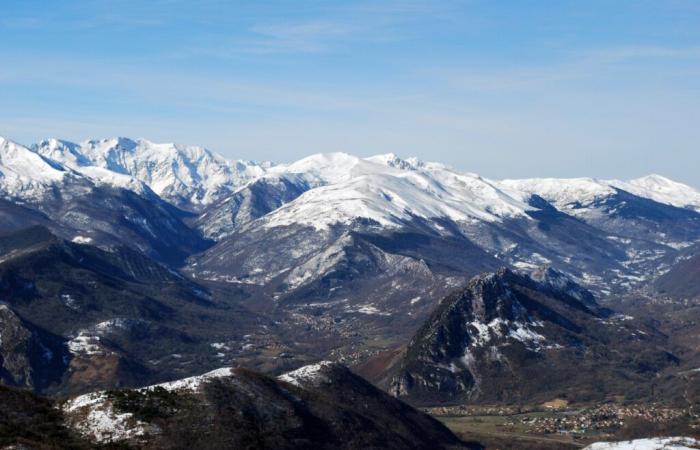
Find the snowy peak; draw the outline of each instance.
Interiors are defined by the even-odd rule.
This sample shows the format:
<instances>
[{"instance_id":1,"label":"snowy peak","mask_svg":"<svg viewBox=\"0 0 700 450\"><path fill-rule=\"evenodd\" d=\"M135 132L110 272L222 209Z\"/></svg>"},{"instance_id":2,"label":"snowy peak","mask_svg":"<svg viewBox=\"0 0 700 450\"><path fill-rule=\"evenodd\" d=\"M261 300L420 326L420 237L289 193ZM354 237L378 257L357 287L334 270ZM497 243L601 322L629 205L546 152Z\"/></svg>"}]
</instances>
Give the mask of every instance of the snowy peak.
<instances>
[{"instance_id":1,"label":"snowy peak","mask_svg":"<svg viewBox=\"0 0 700 450\"><path fill-rule=\"evenodd\" d=\"M649 188L656 189L658 188L663 189L671 187L686 186L681 184L661 175L657 174L650 174L645 176L630 180L627 182L633 185L643 186Z\"/></svg>"},{"instance_id":2,"label":"snowy peak","mask_svg":"<svg viewBox=\"0 0 700 450\"><path fill-rule=\"evenodd\" d=\"M84 153L81 145L66 141L52 138L40 142L32 146L32 151L51 161L57 161L89 178L98 186L103 184L132 191L144 196L150 197L155 195L147 185L126 173L112 170L95 164L89 153ZM134 142L124 138L118 138L113 140L116 146L123 148L130 148Z\"/></svg>"},{"instance_id":3,"label":"snowy peak","mask_svg":"<svg viewBox=\"0 0 700 450\"><path fill-rule=\"evenodd\" d=\"M77 167L89 165L91 164L90 160L81 153L80 146L76 144L66 141L52 138L44 140L39 143L32 146L32 150L41 155L54 161L62 162L69 167Z\"/></svg>"},{"instance_id":4,"label":"snowy peak","mask_svg":"<svg viewBox=\"0 0 700 450\"><path fill-rule=\"evenodd\" d=\"M377 155L366 158L367 161L403 170L415 170L425 164L423 162L414 157L406 159L403 159L393 153L386 153L388 154Z\"/></svg>"},{"instance_id":5,"label":"snowy peak","mask_svg":"<svg viewBox=\"0 0 700 450\"><path fill-rule=\"evenodd\" d=\"M147 140L119 137L75 143L56 139L45 140L32 147L35 153L44 157L44 164L53 165L55 170L25 170L41 161L34 155L25 156L37 161L21 163L5 143L7 172L16 174L15 178L25 180L28 175L59 179L65 166L86 176L97 184L104 183L132 190L142 194L155 194L181 208L199 211L228 199L253 182L269 177L288 180L294 191L303 194L282 198L260 218L268 227L295 224L325 229L335 224L348 224L360 219L366 219L383 227L399 227L416 219L445 219L460 223L499 222L509 218L529 218L528 212L536 208L531 203L532 195L540 196L560 210L585 219L601 202L622 190L658 202L700 212L700 191L657 175L626 181L574 178L566 179L544 178L497 181L454 170L443 164L410 158L404 159L393 153L361 158L345 153L315 154L292 163L277 165L247 161L230 161L202 147L152 142ZM216 216L231 215L224 211Z\"/></svg>"},{"instance_id":6,"label":"snowy peak","mask_svg":"<svg viewBox=\"0 0 700 450\"><path fill-rule=\"evenodd\" d=\"M61 166L36 154L29 149L19 144L1 137L0 138L0 163L6 175L11 174L18 177L22 177L27 179L56 181L61 179L65 173L65 169Z\"/></svg>"},{"instance_id":7,"label":"snowy peak","mask_svg":"<svg viewBox=\"0 0 700 450\"><path fill-rule=\"evenodd\" d=\"M424 219L448 219L458 222L499 221L507 217L527 217L525 211L531 209L527 204L511 196L492 183L475 175L455 172L439 164L404 161L392 155L362 159L343 153L314 155L286 166L278 166L273 169L279 172L301 173L312 188L293 201L272 212L266 219L267 226L280 226L299 224L325 229L332 225L341 223L348 224L358 219L368 219L384 227L398 227L417 218Z\"/></svg>"},{"instance_id":8,"label":"snowy peak","mask_svg":"<svg viewBox=\"0 0 700 450\"><path fill-rule=\"evenodd\" d=\"M78 144L52 139L45 140L34 147L36 152L90 176L99 178L108 183L116 182L122 186L129 184L136 186L132 181L117 178L114 174L129 176L145 184L157 194L179 206L188 207L197 207L215 202L233 191L238 187L264 174L269 166L246 161L229 161L202 147L194 146L182 146L171 143L158 144L144 139L134 140L120 137L100 140L89 140Z\"/></svg>"},{"instance_id":9,"label":"snowy peak","mask_svg":"<svg viewBox=\"0 0 700 450\"><path fill-rule=\"evenodd\" d=\"M10 140L0 137L0 189L7 197L22 199L40 199L56 184L62 182L68 173L62 165L39 155L27 148Z\"/></svg>"},{"instance_id":10,"label":"snowy peak","mask_svg":"<svg viewBox=\"0 0 700 450\"><path fill-rule=\"evenodd\" d=\"M324 153L312 155L287 165L278 165L271 170L276 173L302 174L307 181L313 186L320 186L345 182L357 176L381 173L385 168L373 163L352 155L340 152L334 153Z\"/></svg>"},{"instance_id":11,"label":"snowy peak","mask_svg":"<svg viewBox=\"0 0 700 450\"><path fill-rule=\"evenodd\" d=\"M448 171L455 172L447 165L436 162L429 162L421 160L416 157L402 158L393 153L388 153L365 158L365 160L381 165L401 170L410 171L422 170L427 171ZM466 175L474 175L467 173L462 173Z\"/></svg>"},{"instance_id":12,"label":"snowy peak","mask_svg":"<svg viewBox=\"0 0 700 450\"><path fill-rule=\"evenodd\" d=\"M647 176L627 181L617 180L600 180L592 178L572 178L568 179L552 178L517 179L504 180L497 182L499 186L521 194L524 198L533 195L538 195L563 210L586 207L600 200L615 194L619 189L637 196L655 201L659 203L700 211L700 192L689 186L669 179L660 175L653 174Z\"/></svg>"},{"instance_id":13,"label":"snowy peak","mask_svg":"<svg viewBox=\"0 0 700 450\"><path fill-rule=\"evenodd\" d=\"M700 212L700 192L689 186L672 180L663 176L655 174L652 174L625 182L617 181L611 181L612 184L635 195L653 200L657 202L694 210Z\"/></svg>"},{"instance_id":14,"label":"snowy peak","mask_svg":"<svg viewBox=\"0 0 700 450\"><path fill-rule=\"evenodd\" d=\"M572 178L568 179L550 178L534 178L532 179L507 179L496 183L500 186L511 191L521 193L523 200L533 195L537 195L554 204L558 209L567 210L588 206L601 199L613 194L617 191L609 183L592 178Z\"/></svg>"}]
</instances>

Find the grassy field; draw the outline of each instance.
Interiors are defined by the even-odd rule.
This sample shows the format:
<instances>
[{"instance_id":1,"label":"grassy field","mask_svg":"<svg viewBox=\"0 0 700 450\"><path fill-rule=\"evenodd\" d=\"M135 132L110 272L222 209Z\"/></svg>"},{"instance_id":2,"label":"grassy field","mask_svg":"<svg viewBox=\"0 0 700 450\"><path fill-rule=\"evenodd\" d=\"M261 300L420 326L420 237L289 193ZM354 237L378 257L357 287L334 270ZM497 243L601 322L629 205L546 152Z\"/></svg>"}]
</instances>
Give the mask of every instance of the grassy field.
<instances>
[{"instance_id":1,"label":"grassy field","mask_svg":"<svg viewBox=\"0 0 700 450\"><path fill-rule=\"evenodd\" d=\"M544 450L555 449L572 449L581 448L594 440L589 437L582 439L566 434L536 434L531 432L527 426L512 418L515 416L445 416L437 418L463 439L469 441L478 441L488 449L540 449ZM527 416L543 415L549 413L534 413Z\"/></svg>"}]
</instances>

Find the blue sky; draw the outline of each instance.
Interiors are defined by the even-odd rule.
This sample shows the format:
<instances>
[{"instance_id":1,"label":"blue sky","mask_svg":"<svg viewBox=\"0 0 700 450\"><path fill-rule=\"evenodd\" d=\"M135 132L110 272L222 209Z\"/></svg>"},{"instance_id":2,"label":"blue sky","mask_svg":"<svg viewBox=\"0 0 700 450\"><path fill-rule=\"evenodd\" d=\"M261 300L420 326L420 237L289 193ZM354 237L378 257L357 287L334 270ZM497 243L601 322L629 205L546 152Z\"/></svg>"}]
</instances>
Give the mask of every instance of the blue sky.
<instances>
[{"instance_id":1,"label":"blue sky","mask_svg":"<svg viewBox=\"0 0 700 450\"><path fill-rule=\"evenodd\" d=\"M116 135L203 145L229 157L286 162L315 152L342 151L363 155L389 152L439 161L490 177L563 176L634 177L654 171L700 187L700 2L695 0L479 1L270 1L94 0L28 1L2 0L0 15L0 135L28 144L49 136L75 140Z\"/></svg>"}]
</instances>

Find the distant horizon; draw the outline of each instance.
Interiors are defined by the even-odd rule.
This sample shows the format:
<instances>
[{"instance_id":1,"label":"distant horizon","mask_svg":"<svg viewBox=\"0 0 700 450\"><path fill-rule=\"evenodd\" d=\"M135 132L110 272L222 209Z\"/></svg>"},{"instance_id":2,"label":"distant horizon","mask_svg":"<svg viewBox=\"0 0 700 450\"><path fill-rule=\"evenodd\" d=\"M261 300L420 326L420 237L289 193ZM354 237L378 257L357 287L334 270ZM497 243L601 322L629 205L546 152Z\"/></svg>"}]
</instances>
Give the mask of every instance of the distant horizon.
<instances>
[{"instance_id":1,"label":"distant horizon","mask_svg":"<svg viewBox=\"0 0 700 450\"><path fill-rule=\"evenodd\" d=\"M158 145L164 145L171 144L184 147L201 147L230 161L243 160L260 164L268 162L274 165L281 165L288 164L316 155L326 155L336 153L341 153L365 159L375 156L392 154L403 160L415 158L423 162L431 162L444 164L454 170L464 173L473 173L490 180L499 181L509 179L535 179L539 178L546 179L591 179L604 182L617 180L626 181L653 176L660 176L689 186L694 189L700 191L700 188L690 183L669 176L662 173L654 172L645 173L630 177L599 177L590 175L570 176L546 176L505 177L489 176L479 172L455 166L436 159L426 159L411 155L405 155L395 152L374 153L366 155L343 151L313 152L296 159L284 160L259 160L252 158L230 157L215 149L193 143L185 143L174 141L155 141L142 136L133 137L122 135L103 137L95 137L77 140L69 139L53 136L46 137L29 142L22 142L0 133L0 139L6 139L29 148L33 145L49 139L53 139L74 144L79 144L90 141L98 141L116 139L128 139L134 141L143 140Z\"/></svg>"},{"instance_id":2,"label":"distant horizon","mask_svg":"<svg viewBox=\"0 0 700 450\"><path fill-rule=\"evenodd\" d=\"M635 178L640 174L657 173L694 186L700 186L700 21L700 3L686 0L653 1L609 0L538 2L467 0L359 0L355 2L282 1L256 2L205 0L196 3L179 0L136 0L52 2L39 8L33 2L3 1L0 48L0 133L20 142L34 142L47 136L61 136L77 142L84 136L146 136L155 142L172 141L204 146L228 158L291 161L312 153L341 151L362 156L391 152L440 162L492 178L557 177Z\"/></svg>"}]
</instances>

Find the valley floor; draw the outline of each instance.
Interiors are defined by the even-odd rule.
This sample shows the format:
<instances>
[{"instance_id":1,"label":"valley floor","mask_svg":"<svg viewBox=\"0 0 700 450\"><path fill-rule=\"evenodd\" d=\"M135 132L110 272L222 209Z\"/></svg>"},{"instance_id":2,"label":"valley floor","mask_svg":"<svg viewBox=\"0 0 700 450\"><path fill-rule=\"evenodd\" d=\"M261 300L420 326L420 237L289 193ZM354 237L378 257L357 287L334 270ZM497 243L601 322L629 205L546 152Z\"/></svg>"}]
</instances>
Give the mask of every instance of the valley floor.
<instances>
[{"instance_id":1,"label":"valley floor","mask_svg":"<svg viewBox=\"0 0 700 450\"><path fill-rule=\"evenodd\" d=\"M700 438L700 423L695 417L689 417L686 409L665 407L657 405L626 405L610 404L580 406L576 408L567 407L564 401L557 401L554 410L541 405L517 408L499 406L489 407L471 407L463 406L426 408L425 410L441 421L464 441L478 441L487 449L568 449L583 448L594 442L607 441L617 441L656 436L688 436Z\"/></svg>"}]
</instances>

